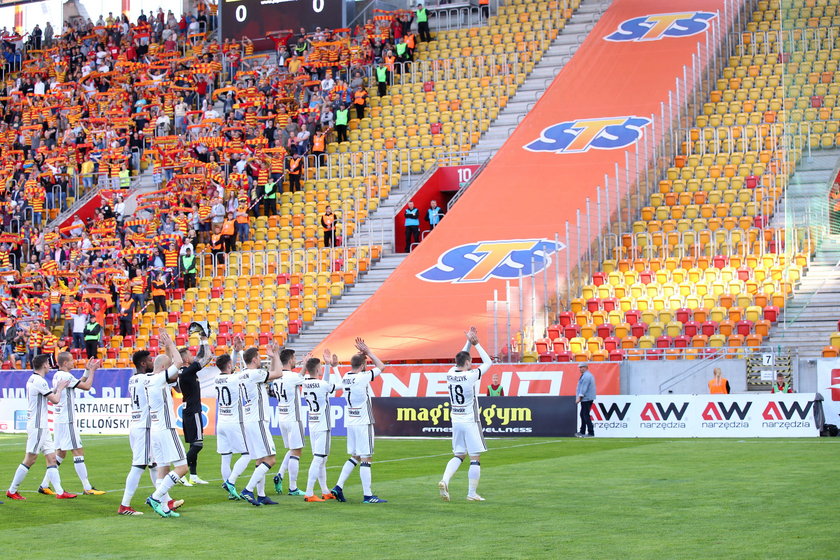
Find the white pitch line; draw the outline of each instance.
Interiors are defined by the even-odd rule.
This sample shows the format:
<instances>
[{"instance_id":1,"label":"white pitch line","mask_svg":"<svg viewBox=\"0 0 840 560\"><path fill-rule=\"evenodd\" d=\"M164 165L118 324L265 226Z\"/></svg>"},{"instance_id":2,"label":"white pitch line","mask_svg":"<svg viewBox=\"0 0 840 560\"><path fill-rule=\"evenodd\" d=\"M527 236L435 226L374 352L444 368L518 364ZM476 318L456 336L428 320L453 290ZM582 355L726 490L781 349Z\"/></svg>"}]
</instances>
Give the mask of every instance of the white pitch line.
<instances>
[{"instance_id":1,"label":"white pitch line","mask_svg":"<svg viewBox=\"0 0 840 560\"><path fill-rule=\"evenodd\" d=\"M406 461L427 459L452 456L452 453L446 453L421 456L405 457L394 459L389 459L373 462L376 464L400 462ZM487 451L518 448L549 444L561 443L563 439L518 444L491 448ZM113 493L122 491L123 487L113 490L106 490L107 493ZM344 465L335 465L326 468L329 469L341 469ZM208 482L221 482L223 479L204 479ZM150 489L154 487L150 486L138 486L138 490L143 489ZM37 493L37 490L28 490L21 493ZM116 437L126 437L124 436L113 436Z\"/></svg>"}]
</instances>

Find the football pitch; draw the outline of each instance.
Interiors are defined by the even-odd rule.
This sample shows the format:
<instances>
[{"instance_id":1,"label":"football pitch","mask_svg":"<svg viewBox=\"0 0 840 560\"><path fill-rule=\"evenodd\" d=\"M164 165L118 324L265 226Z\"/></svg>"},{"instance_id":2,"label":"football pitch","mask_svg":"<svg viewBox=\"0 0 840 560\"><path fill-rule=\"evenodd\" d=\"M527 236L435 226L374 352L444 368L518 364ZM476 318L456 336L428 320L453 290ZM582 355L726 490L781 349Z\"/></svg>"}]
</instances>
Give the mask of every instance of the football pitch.
<instances>
[{"instance_id":1,"label":"football pitch","mask_svg":"<svg viewBox=\"0 0 840 560\"><path fill-rule=\"evenodd\" d=\"M0 548L7 559L43 556L68 558L233 558L278 556L292 558L596 558L766 558L827 559L840 557L840 539L835 521L840 497L840 439L710 440L488 439L489 452L483 456L480 490L487 502L466 502L467 468L463 465L451 483L452 503L442 503L436 485L450 454L449 440L377 439L372 488L388 504L362 504L358 469L344 486L348 502L304 503L301 497L275 496L270 478L266 488L280 505L255 507L243 502L229 502L220 486L219 459L211 436L199 458L199 475L212 482L207 487L174 487L172 497L186 500L179 519L160 519L143 503L152 486L145 474L132 505L146 514L141 517L116 516L130 459L127 436L86 436L84 452L92 484L109 494L62 501L35 492L45 469L40 459L20 488L27 502L5 500L0 509ZM6 489L23 454L23 435L0 435L0 487ZM332 486L345 459L343 438L335 438L327 472ZM60 468L66 490L78 493L81 485L70 462ZM310 457L305 448L299 483L304 488ZM237 485L248 481L250 466Z\"/></svg>"}]
</instances>

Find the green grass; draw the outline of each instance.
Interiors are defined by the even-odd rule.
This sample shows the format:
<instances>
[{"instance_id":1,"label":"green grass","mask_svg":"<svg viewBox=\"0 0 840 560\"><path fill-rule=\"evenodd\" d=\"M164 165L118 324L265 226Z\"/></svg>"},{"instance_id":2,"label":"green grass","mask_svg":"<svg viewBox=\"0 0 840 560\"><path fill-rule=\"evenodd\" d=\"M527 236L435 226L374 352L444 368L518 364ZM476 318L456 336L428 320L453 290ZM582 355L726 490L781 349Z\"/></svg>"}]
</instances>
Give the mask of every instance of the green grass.
<instances>
[{"instance_id":1,"label":"green grass","mask_svg":"<svg viewBox=\"0 0 840 560\"><path fill-rule=\"evenodd\" d=\"M256 508L244 503L229 502L219 487L218 459L212 437L200 457L199 474L212 482L208 487L174 488L173 497L186 499L181 519L160 519L142 503L151 487L145 474L133 505L147 514L140 518L115 515L130 460L127 437L87 436L85 453L92 483L109 494L60 502L33 492L45 471L41 460L21 487L28 500L0 505L0 548L7 559L48 553L66 558L240 558L244 557L343 558L354 556L365 558L745 558L824 559L840 557L835 511L840 499L837 477L840 440L658 440L490 439L490 450L483 458L480 491L486 503L465 502L467 469L463 466L451 483L452 503L440 502L436 486L449 455L449 440L377 440L377 463L373 468L374 491L391 502L383 505L361 505L358 475L354 473L345 488L349 503L305 503L298 497L278 496L279 506ZM0 486L6 488L23 453L24 436L0 435ZM335 441L327 473L332 485L344 460L343 441ZM75 492L81 486L70 463L61 468L64 487ZM300 484L304 484L310 458L304 455ZM251 469L239 481L243 486Z\"/></svg>"}]
</instances>

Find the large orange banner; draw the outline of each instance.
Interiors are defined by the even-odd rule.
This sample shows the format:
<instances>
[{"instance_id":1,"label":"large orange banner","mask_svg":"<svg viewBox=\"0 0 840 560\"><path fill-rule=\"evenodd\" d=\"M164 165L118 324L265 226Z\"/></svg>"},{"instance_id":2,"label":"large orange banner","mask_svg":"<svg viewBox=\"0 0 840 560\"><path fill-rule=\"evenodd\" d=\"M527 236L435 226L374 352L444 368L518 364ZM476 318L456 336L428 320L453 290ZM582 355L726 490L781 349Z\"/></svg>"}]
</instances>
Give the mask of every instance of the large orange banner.
<instances>
[{"instance_id":1,"label":"large orange banner","mask_svg":"<svg viewBox=\"0 0 840 560\"><path fill-rule=\"evenodd\" d=\"M555 266L559 270L547 281L565 283L567 255L572 268L598 231L585 228L575 233L575 242L557 243L555 233L562 233L565 223L586 215L588 198L593 208L606 175L612 175L617 164L625 166L625 153L639 154L641 148L661 136L661 106L699 49L706 54L705 43L720 36L724 0L616 0L600 19L583 45L453 209L373 296L332 333L324 344L343 355L352 352L353 337L362 335L383 359L407 360L450 359L463 343L463 328L478 325L485 347L490 348L490 332L499 333L488 305L495 292L504 294L508 283Z\"/></svg>"}]
</instances>

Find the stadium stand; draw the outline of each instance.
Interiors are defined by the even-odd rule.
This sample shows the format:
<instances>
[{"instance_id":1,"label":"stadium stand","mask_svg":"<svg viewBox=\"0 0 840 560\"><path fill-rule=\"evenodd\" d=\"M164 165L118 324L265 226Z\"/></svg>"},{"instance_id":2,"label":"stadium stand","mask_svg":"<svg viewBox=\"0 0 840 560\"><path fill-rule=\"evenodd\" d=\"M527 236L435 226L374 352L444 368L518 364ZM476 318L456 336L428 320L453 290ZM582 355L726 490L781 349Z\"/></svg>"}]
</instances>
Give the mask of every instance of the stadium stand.
<instances>
[{"instance_id":1,"label":"stadium stand","mask_svg":"<svg viewBox=\"0 0 840 560\"><path fill-rule=\"evenodd\" d=\"M838 141L838 95L837 2L788 4L781 14L778 2L760 2L739 38L734 51L666 174L631 229L622 235L612 255L592 277L541 340L535 342L539 360L586 361L695 358L710 355L743 356L743 349L761 346L807 266L816 244L801 230L788 237L783 229L770 227L769 222L804 149L834 148ZM781 29L781 18L794 20L794 29ZM783 250L790 239L795 246L789 254ZM822 355L837 355L829 347Z\"/></svg>"}]
</instances>

